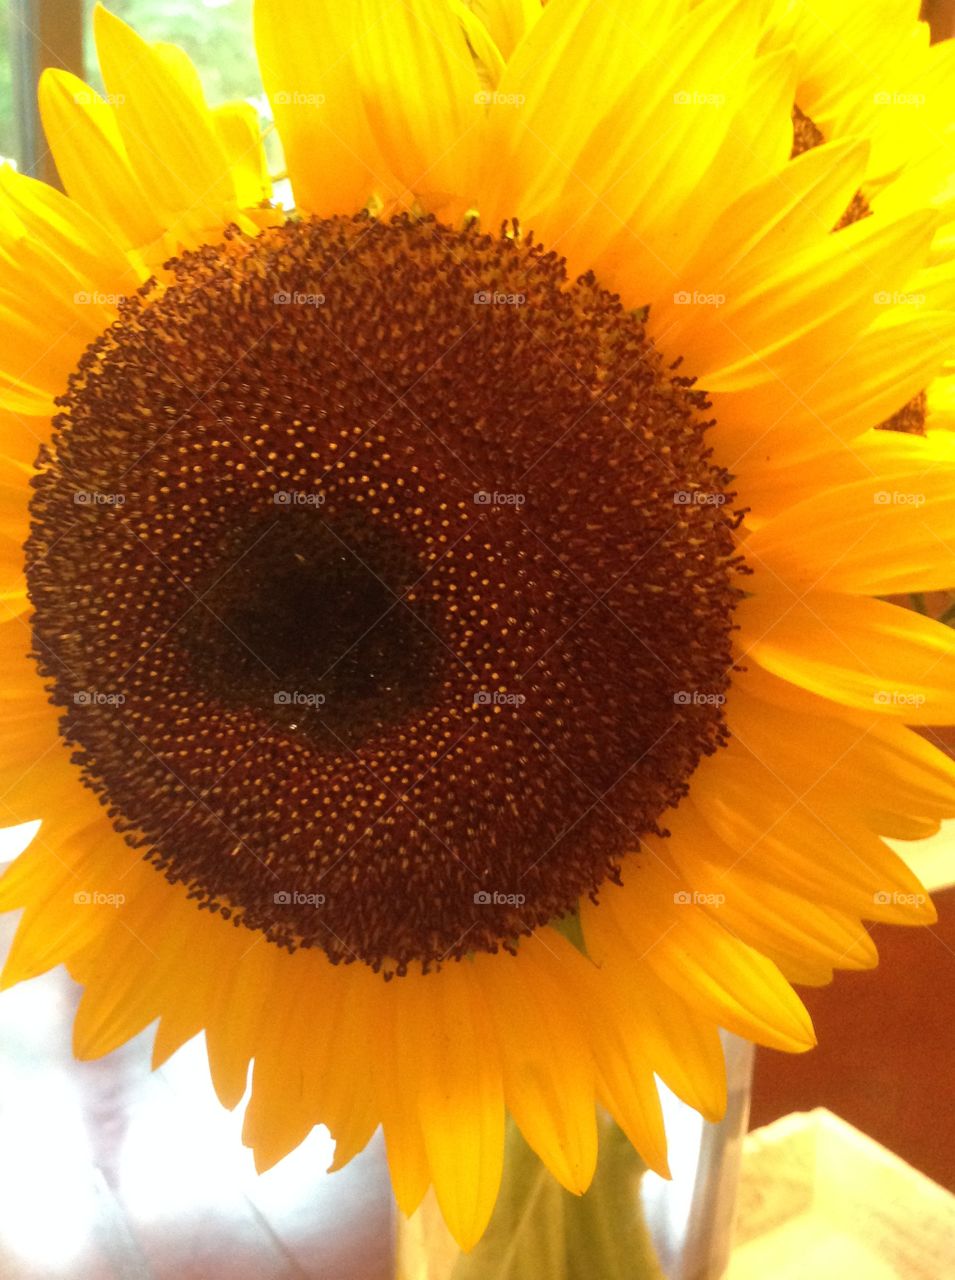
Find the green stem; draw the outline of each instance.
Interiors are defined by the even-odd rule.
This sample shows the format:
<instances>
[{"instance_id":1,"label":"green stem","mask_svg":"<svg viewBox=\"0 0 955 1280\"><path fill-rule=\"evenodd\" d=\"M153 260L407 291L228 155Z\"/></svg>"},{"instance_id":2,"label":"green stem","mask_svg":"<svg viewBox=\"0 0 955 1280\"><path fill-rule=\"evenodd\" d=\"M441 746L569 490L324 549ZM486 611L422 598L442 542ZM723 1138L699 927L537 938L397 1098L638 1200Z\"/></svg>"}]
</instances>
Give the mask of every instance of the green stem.
<instances>
[{"instance_id":1,"label":"green stem","mask_svg":"<svg viewBox=\"0 0 955 1280\"><path fill-rule=\"evenodd\" d=\"M586 1194L578 1198L563 1190L526 1144L513 1123L509 1121L504 1178L500 1196L486 1234L472 1252L457 1259L450 1280L582 1280L664 1280L643 1215L639 1191L645 1166L617 1126L608 1117L600 1116L600 1155L594 1181Z\"/></svg>"}]
</instances>

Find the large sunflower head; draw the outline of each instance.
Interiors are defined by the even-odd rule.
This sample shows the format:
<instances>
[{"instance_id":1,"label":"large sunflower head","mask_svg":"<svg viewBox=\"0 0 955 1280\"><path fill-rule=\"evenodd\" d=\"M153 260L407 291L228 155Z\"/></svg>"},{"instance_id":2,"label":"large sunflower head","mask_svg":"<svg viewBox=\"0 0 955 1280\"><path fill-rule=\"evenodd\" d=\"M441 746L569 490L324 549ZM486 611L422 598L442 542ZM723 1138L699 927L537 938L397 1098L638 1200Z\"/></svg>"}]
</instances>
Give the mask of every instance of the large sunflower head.
<instances>
[{"instance_id":1,"label":"large sunflower head","mask_svg":"<svg viewBox=\"0 0 955 1280\"><path fill-rule=\"evenodd\" d=\"M596 1162L595 1103L608 1109L654 1169L667 1168L655 1074L711 1119L725 1103L718 1027L788 1051L813 1043L808 1017L792 987L876 962L863 920L931 921L925 892L882 837L919 838L955 812L955 766L914 727L955 720L955 639L946 628L883 597L952 585L955 446L932 422L955 325L940 116L908 161L898 148L900 117L852 107L872 83L827 57L809 6L718 0L648 6L507 0L495 5L258 0L256 46L294 192L294 210L273 202L255 112L239 105L209 109L189 62L98 8L95 33L107 100L62 71L44 76L40 109L67 195L6 170L0 177L0 399L4 421L1 795L9 821L44 820L0 887L2 906L26 909L3 979L11 983L62 962L85 988L75 1027L79 1054L101 1055L158 1019L156 1061L202 1030L219 1097L236 1106L254 1061L244 1137L266 1168L325 1122L342 1165L383 1125L397 1197L410 1212L431 1185L464 1246L482 1234L500 1184L505 1112L565 1187L583 1192ZM951 57L927 50L910 4L889 6L925 78ZM836 6L845 42L871 69L877 25Z\"/></svg>"}]
</instances>

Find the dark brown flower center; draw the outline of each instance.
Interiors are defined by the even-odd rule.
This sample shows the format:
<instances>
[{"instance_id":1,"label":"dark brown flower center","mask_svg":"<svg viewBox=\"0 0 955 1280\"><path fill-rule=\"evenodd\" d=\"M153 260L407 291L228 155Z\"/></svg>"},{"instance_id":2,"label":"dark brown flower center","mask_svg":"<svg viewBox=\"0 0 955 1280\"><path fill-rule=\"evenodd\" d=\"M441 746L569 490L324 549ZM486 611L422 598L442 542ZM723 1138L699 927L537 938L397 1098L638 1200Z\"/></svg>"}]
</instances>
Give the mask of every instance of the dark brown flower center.
<instances>
[{"instance_id":1,"label":"dark brown flower center","mask_svg":"<svg viewBox=\"0 0 955 1280\"><path fill-rule=\"evenodd\" d=\"M330 957L397 969L499 947L565 913L615 875L619 860L683 793L700 757L721 745L735 590L732 504L705 442L705 401L652 349L641 320L589 278L568 282L562 261L519 234L488 235L409 218L382 223L362 218L301 221L189 255L170 265L169 283L132 300L74 374L50 449L41 456L27 553L36 656L84 775L130 843L199 901L287 946L321 946Z\"/></svg>"}]
</instances>

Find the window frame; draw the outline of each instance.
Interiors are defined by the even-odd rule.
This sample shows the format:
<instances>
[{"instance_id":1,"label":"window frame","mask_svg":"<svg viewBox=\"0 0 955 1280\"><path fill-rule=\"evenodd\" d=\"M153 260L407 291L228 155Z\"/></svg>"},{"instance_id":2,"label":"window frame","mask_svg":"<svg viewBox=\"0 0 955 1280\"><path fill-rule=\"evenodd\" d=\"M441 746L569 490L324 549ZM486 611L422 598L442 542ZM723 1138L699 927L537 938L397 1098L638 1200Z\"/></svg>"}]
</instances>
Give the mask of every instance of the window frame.
<instances>
[{"instance_id":1,"label":"window frame","mask_svg":"<svg viewBox=\"0 0 955 1280\"><path fill-rule=\"evenodd\" d=\"M84 60L83 45L83 0L11 0L12 34L10 55L12 63L13 95L17 144L17 163L20 171L55 185L60 185L54 162L43 132L37 104L37 86L42 71L48 67L63 68L82 77Z\"/></svg>"}]
</instances>

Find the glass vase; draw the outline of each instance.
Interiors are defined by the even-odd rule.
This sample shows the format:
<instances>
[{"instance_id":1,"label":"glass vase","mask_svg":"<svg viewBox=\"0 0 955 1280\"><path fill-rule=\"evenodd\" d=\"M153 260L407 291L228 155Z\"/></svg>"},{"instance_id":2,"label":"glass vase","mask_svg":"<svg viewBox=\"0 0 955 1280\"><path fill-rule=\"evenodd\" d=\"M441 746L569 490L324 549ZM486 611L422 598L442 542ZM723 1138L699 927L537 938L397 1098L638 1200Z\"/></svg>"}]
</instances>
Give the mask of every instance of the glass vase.
<instances>
[{"instance_id":1,"label":"glass vase","mask_svg":"<svg viewBox=\"0 0 955 1280\"><path fill-rule=\"evenodd\" d=\"M721 1280L729 1263L742 1143L747 1128L754 1047L737 1037L723 1034L728 1086L727 1112L720 1124L709 1124L661 1085L672 1178L669 1182L648 1171L609 1117L601 1117L601 1154L593 1185L584 1197L572 1197L556 1184L514 1129L510 1127L502 1194L488 1233L470 1254L462 1254L448 1233L431 1192L411 1219L398 1218L396 1258L396 1280Z\"/></svg>"}]
</instances>

